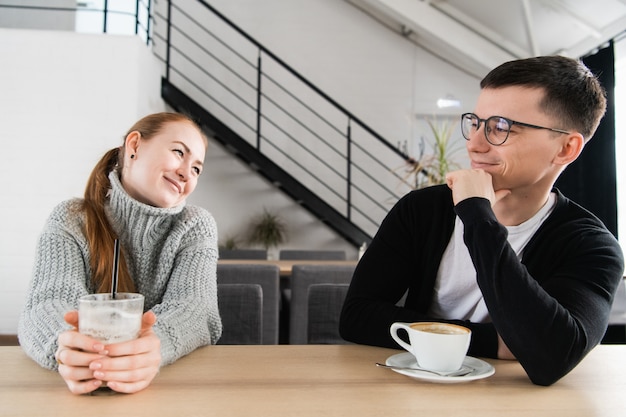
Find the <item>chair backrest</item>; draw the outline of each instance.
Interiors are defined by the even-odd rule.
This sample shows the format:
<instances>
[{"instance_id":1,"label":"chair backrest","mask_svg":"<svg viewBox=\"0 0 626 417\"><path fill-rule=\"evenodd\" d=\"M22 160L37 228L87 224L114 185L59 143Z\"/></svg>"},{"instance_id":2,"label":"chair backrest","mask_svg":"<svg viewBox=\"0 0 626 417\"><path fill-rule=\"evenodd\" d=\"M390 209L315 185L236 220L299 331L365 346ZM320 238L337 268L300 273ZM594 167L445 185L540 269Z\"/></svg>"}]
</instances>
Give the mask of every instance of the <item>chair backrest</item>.
<instances>
[{"instance_id":1,"label":"chair backrest","mask_svg":"<svg viewBox=\"0 0 626 417\"><path fill-rule=\"evenodd\" d=\"M289 308L290 321L289 326L289 344L308 344L309 292L309 286L316 284L349 284L352 278L354 272L355 266L351 265L299 265L297 264L293 266L290 284L291 288L291 296Z\"/></svg>"},{"instance_id":2,"label":"chair backrest","mask_svg":"<svg viewBox=\"0 0 626 417\"><path fill-rule=\"evenodd\" d=\"M609 324L619 324L623 325L626 324L626 277L621 280L618 286L613 302L610 316L609 320Z\"/></svg>"},{"instance_id":3,"label":"chair backrest","mask_svg":"<svg viewBox=\"0 0 626 417\"><path fill-rule=\"evenodd\" d=\"M263 294L261 286L257 284L217 284L218 298L218 304L223 325L222 335L216 344L225 345L231 345L235 344L240 345L261 344L263 334Z\"/></svg>"},{"instance_id":4,"label":"chair backrest","mask_svg":"<svg viewBox=\"0 0 626 417\"><path fill-rule=\"evenodd\" d=\"M339 250L281 250L279 254L279 259L282 260L346 260L346 255L345 251Z\"/></svg>"},{"instance_id":5,"label":"chair backrest","mask_svg":"<svg viewBox=\"0 0 626 417\"><path fill-rule=\"evenodd\" d=\"M262 290L262 325L263 331L262 344L278 344L279 336L279 316L280 294L280 279L278 266L274 265L242 264L217 264L217 284L257 284L261 286Z\"/></svg>"},{"instance_id":6,"label":"chair backrest","mask_svg":"<svg viewBox=\"0 0 626 417\"><path fill-rule=\"evenodd\" d=\"M254 259L267 260L267 250L261 249L219 249L219 259Z\"/></svg>"},{"instance_id":7,"label":"chair backrest","mask_svg":"<svg viewBox=\"0 0 626 417\"><path fill-rule=\"evenodd\" d=\"M608 327L602 341L603 344L626 344L626 276L620 282L617 289L610 313Z\"/></svg>"},{"instance_id":8,"label":"chair backrest","mask_svg":"<svg viewBox=\"0 0 626 417\"><path fill-rule=\"evenodd\" d=\"M308 296L308 344L349 344L339 334L339 320L343 304L349 288L349 284L314 284L309 287Z\"/></svg>"}]
</instances>

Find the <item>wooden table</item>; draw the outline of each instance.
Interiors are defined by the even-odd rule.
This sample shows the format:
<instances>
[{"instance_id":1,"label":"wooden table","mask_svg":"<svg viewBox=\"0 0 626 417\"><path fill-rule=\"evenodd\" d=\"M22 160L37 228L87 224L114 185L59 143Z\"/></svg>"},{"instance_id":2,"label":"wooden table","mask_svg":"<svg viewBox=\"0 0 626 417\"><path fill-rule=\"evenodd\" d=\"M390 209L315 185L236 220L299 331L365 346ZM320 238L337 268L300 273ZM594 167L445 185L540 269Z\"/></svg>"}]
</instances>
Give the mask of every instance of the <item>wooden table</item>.
<instances>
[{"instance_id":1,"label":"wooden table","mask_svg":"<svg viewBox=\"0 0 626 417\"><path fill-rule=\"evenodd\" d=\"M282 277L290 277L293 265L343 265L356 266L358 261L354 260L265 260L243 259L220 259L217 264L246 264L275 265L279 267L280 275Z\"/></svg>"},{"instance_id":2,"label":"wooden table","mask_svg":"<svg viewBox=\"0 0 626 417\"><path fill-rule=\"evenodd\" d=\"M613 417L626 415L626 345L603 345L596 348L576 369L551 387L532 386L518 362L489 360L496 368L496 374L486 379L460 384L442 384L419 381L373 365L399 351L356 345L275 345L271 346L212 346L203 348L163 369L150 387L133 395L116 394L92 396L71 394L58 374L41 368L24 355L19 347L0 347L0 416L7 416L135 416L246 416L349 416L444 416L483 417L522 416Z\"/></svg>"}]
</instances>

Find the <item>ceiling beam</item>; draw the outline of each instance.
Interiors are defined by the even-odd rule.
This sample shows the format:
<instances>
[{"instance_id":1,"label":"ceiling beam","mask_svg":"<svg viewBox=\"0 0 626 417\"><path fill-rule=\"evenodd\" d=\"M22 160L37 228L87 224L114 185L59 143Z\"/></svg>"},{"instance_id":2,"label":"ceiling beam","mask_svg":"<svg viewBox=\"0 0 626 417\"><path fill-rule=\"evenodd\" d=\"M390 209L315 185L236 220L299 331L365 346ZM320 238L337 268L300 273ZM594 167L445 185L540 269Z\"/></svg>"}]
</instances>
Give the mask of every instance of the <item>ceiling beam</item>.
<instances>
[{"instance_id":1,"label":"ceiling beam","mask_svg":"<svg viewBox=\"0 0 626 417\"><path fill-rule=\"evenodd\" d=\"M465 13L449 3L444 1L430 2L431 6L435 8L458 22L460 22L471 30L475 32L493 44L514 56L518 58L523 58L531 56L530 49L526 50L510 40L509 38L493 30Z\"/></svg>"},{"instance_id":2,"label":"ceiling beam","mask_svg":"<svg viewBox=\"0 0 626 417\"><path fill-rule=\"evenodd\" d=\"M556 11L567 15L576 22L579 27L586 31L592 36L598 39L602 36L600 31L587 22L587 19L581 16L571 9L566 3L561 0L540 0L545 6L551 8Z\"/></svg>"},{"instance_id":3,"label":"ceiling beam","mask_svg":"<svg viewBox=\"0 0 626 417\"><path fill-rule=\"evenodd\" d=\"M427 2L412 0L362 0L351 2L370 13L377 13L391 18L404 28L405 35L411 36L414 41L438 56L462 68L469 73L481 78L490 70L504 62L516 59L517 57L488 41L478 34L440 11Z\"/></svg>"},{"instance_id":4,"label":"ceiling beam","mask_svg":"<svg viewBox=\"0 0 626 417\"><path fill-rule=\"evenodd\" d=\"M555 51L555 53L559 53L563 55L576 58L584 56L588 54L609 41L624 32L624 28L626 28L626 16L616 20L602 30L601 30L599 38L587 38L577 44L574 45L566 50L560 51Z\"/></svg>"},{"instance_id":5,"label":"ceiling beam","mask_svg":"<svg viewBox=\"0 0 626 417\"><path fill-rule=\"evenodd\" d=\"M531 51L533 56L540 56L540 51L535 38L534 33L534 27L532 19L532 12L529 0L521 0L523 8L524 14L524 20L526 32Z\"/></svg>"}]
</instances>

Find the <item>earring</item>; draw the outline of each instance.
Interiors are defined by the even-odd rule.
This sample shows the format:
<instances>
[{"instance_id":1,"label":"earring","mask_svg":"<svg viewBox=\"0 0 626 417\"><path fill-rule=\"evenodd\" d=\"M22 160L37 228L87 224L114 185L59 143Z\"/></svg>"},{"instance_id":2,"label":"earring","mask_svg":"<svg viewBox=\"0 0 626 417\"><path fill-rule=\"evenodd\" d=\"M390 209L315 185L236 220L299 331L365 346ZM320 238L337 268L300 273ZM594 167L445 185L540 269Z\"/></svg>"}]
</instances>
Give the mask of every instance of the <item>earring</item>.
<instances>
[{"instance_id":1,"label":"earring","mask_svg":"<svg viewBox=\"0 0 626 417\"><path fill-rule=\"evenodd\" d=\"M134 159L135 157L134 153L133 155L132 153L130 156L131 159Z\"/></svg>"}]
</instances>

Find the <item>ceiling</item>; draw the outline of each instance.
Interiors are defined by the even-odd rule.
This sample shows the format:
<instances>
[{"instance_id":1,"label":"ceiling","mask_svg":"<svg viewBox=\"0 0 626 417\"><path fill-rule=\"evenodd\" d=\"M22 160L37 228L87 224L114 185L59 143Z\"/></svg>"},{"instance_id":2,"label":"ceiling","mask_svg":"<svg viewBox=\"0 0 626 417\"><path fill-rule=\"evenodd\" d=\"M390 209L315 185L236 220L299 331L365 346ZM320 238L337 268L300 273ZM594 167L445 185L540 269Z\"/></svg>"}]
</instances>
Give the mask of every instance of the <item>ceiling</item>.
<instances>
[{"instance_id":1,"label":"ceiling","mask_svg":"<svg viewBox=\"0 0 626 417\"><path fill-rule=\"evenodd\" d=\"M414 0L347 0L396 32L467 72L481 78L492 68L506 61L532 56L558 54L573 57L581 57L626 31L626 0Z\"/></svg>"}]
</instances>

